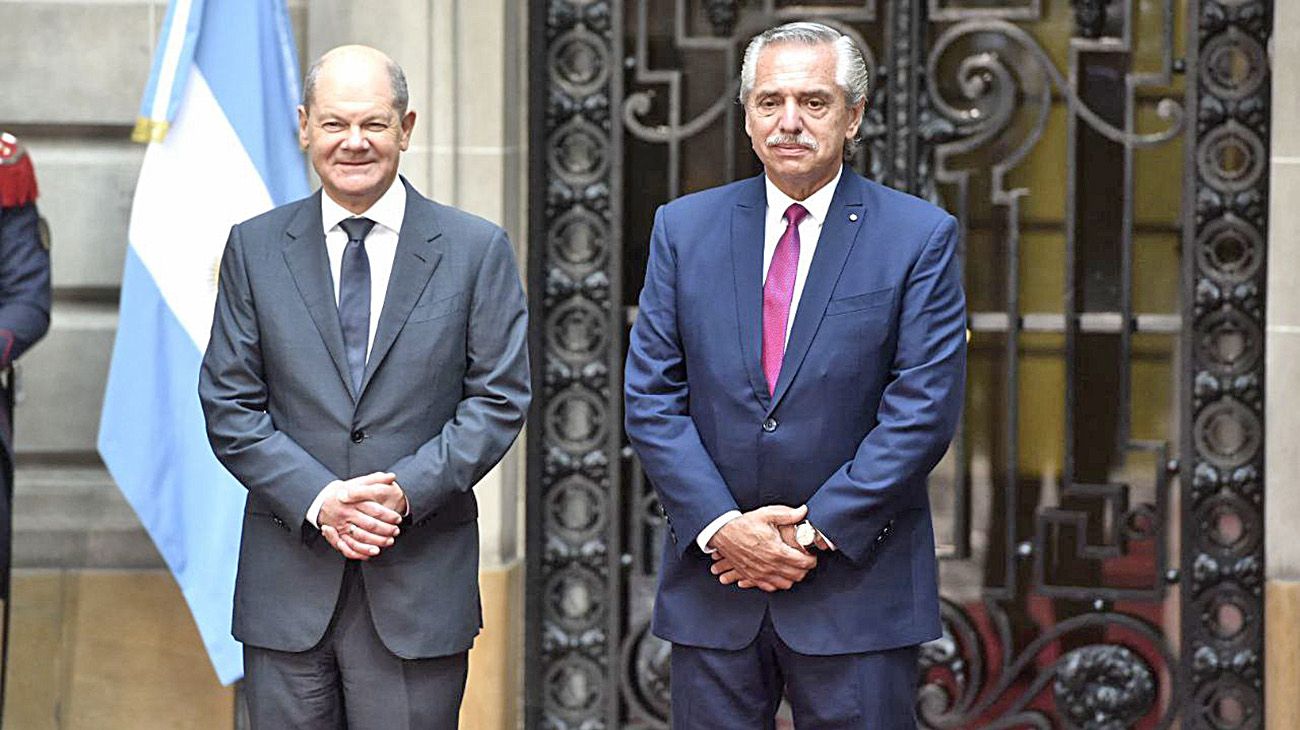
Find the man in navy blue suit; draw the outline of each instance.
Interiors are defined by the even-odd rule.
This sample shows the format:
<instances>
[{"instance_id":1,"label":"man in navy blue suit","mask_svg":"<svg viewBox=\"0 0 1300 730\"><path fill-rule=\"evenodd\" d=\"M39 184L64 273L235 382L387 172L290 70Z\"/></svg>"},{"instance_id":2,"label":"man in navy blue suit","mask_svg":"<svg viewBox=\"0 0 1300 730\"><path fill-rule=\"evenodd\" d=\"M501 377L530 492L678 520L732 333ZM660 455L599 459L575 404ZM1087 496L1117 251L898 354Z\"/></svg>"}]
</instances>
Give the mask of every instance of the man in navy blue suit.
<instances>
[{"instance_id":1,"label":"man in navy blue suit","mask_svg":"<svg viewBox=\"0 0 1300 730\"><path fill-rule=\"evenodd\" d=\"M661 501L669 524L652 629L672 644L673 728L770 728L782 694L789 698L798 728L913 728L918 644L940 636L936 565L926 478L952 439L962 402L965 361L965 314L955 219L925 202L868 181L843 164L846 146L854 144L866 101L867 65L852 40L824 24L794 23L765 31L745 51L740 93L747 131L765 172L760 176L680 198L660 208L654 222L649 263L626 366L626 429Z\"/></svg>"}]
</instances>

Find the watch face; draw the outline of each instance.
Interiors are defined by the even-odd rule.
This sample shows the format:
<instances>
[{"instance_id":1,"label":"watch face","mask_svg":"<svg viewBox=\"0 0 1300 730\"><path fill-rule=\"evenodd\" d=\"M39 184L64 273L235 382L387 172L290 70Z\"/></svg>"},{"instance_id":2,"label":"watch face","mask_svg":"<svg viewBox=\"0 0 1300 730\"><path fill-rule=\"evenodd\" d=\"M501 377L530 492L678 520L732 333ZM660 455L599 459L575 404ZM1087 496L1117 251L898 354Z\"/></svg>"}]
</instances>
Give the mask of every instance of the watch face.
<instances>
[{"instance_id":1,"label":"watch face","mask_svg":"<svg viewBox=\"0 0 1300 730\"><path fill-rule=\"evenodd\" d=\"M797 525L795 535L795 539L798 544L806 548L814 544L815 540L815 531L811 524L805 521Z\"/></svg>"}]
</instances>

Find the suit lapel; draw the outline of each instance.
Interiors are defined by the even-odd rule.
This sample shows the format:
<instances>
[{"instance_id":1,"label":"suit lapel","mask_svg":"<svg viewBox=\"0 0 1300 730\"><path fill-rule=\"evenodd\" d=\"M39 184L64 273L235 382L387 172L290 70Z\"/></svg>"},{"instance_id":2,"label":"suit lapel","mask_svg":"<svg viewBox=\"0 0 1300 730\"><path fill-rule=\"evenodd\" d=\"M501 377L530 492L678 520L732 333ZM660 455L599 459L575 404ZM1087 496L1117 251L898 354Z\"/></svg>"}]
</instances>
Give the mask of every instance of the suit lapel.
<instances>
[{"instance_id":1,"label":"suit lapel","mask_svg":"<svg viewBox=\"0 0 1300 730\"><path fill-rule=\"evenodd\" d=\"M300 205L287 227L283 256L297 288L340 376L351 392L352 385L338 313L321 220L320 191Z\"/></svg>"},{"instance_id":2,"label":"suit lapel","mask_svg":"<svg viewBox=\"0 0 1300 730\"><path fill-rule=\"evenodd\" d=\"M363 393L390 349L442 257L442 252L434 242L441 236L441 229L434 215L434 206L403 179L401 183L406 185L406 206L387 291L361 386Z\"/></svg>"},{"instance_id":3,"label":"suit lapel","mask_svg":"<svg viewBox=\"0 0 1300 730\"><path fill-rule=\"evenodd\" d=\"M769 412L777 406L799 370L822 320L828 303L862 225L864 213L862 182L852 170L845 168L827 213L800 300L786 348L776 388L768 408ZM850 214L854 214L854 220L850 220Z\"/></svg>"},{"instance_id":4,"label":"suit lapel","mask_svg":"<svg viewBox=\"0 0 1300 730\"><path fill-rule=\"evenodd\" d=\"M731 251L733 266L734 285L741 350L745 368L755 396L765 407L770 397L761 364L762 312L762 273L766 203L763 176L747 181L732 212L731 229Z\"/></svg>"}]
</instances>

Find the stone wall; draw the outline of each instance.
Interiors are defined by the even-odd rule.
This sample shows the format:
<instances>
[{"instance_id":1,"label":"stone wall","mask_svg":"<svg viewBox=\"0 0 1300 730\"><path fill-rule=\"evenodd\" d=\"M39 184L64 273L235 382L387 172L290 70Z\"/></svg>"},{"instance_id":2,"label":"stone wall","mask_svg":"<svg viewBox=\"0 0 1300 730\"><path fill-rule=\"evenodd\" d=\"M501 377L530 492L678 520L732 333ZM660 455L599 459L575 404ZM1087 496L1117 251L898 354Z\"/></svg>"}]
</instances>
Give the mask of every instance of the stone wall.
<instances>
[{"instance_id":1,"label":"stone wall","mask_svg":"<svg viewBox=\"0 0 1300 730\"><path fill-rule=\"evenodd\" d=\"M1266 717L1269 730L1289 730L1300 726L1300 616L1300 541L1296 537L1295 521L1300 509L1300 410L1294 404L1300 384L1300 160L1300 60L1300 4L1290 0L1275 0L1272 51L1272 114L1266 346L1265 441L1266 564Z\"/></svg>"}]
</instances>

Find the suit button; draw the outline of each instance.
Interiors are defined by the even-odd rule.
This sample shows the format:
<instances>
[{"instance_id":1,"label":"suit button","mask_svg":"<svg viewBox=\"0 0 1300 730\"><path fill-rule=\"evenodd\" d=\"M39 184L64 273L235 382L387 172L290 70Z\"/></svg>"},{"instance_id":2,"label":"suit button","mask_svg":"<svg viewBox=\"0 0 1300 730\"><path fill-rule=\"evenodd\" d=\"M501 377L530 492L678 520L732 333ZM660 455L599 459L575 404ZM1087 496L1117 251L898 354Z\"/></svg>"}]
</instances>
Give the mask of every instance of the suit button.
<instances>
[{"instance_id":1,"label":"suit button","mask_svg":"<svg viewBox=\"0 0 1300 730\"><path fill-rule=\"evenodd\" d=\"M363 430L359 429L352 432L351 437L351 441L354 443L360 443L366 438L366 434Z\"/></svg>"},{"instance_id":2,"label":"suit button","mask_svg":"<svg viewBox=\"0 0 1300 730\"><path fill-rule=\"evenodd\" d=\"M777 429L778 423L776 419L769 417L762 422L762 431L769 433L773 432Z\"/></svg>"}]
</instances>

